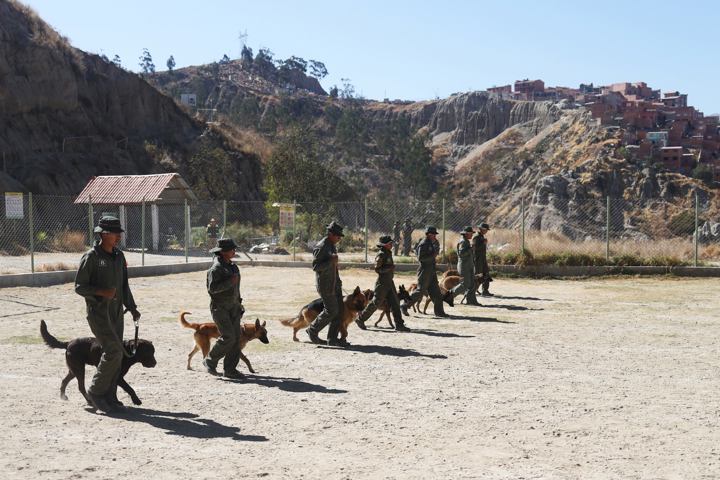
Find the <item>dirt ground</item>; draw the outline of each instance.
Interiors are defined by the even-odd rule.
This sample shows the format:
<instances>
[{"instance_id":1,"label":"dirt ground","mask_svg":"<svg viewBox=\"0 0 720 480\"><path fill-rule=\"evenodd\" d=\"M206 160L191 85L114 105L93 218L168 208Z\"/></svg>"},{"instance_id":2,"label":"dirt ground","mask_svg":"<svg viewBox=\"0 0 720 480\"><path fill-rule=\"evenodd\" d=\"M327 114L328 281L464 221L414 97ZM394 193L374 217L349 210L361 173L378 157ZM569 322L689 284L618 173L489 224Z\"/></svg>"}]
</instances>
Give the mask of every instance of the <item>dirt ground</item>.
<instances>
[{"instance_id":1,"label":"dirt ground","mask_svg":"<svg viewBox=\"0 0 720 480\"><path fill-rule=\"evenodd\" d=\"M499 279L492 285L497 297L481 300L484 306L447 308L454 318L441 319L415 314L407 322L413 333L395 333L386 328L363 331L351 326L349 351L291 342L291 330L278 323L316 296L310 269L244 268L241 287L247 310L246 320L267 320L271 344L251 343L245 350L258 373L240 382L222 380L201 372L199 355L193 360L194 372L184 369L193 333L177 324L180 309L193 311L192 321L210 320L203 272L130 280L142 314L141 337L154 341L158 366L152 370L136 365L126 377L144 403L119 416L100 415L85 407L74 380L68 387L69 402L59 399L59 382L66 372L62 351L49 349L38 339L39 320L46 319L50 332L63 339L89 335L82 302L69 284L40 289L20 288L0 289L1 429L0 468L3 478L368 478L720 478L720 320L718 315L720 280L629 278L578 281ZM341 271L346 289L372 286L374 276L368 271ZM130 320L126 321L126 339L132 335ZM410 275L401 275L398 283L410 283Z\"/></svg>"}]
</instances>

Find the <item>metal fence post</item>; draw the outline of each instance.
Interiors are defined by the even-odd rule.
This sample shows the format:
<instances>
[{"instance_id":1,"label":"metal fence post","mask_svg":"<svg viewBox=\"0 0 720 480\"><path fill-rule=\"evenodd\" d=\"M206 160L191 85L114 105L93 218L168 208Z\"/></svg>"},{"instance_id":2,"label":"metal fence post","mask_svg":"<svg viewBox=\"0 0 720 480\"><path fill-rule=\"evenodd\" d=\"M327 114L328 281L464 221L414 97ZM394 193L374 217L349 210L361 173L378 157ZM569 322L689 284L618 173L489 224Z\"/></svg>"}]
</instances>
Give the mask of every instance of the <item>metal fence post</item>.
<instances>
[{"instance_id":1,"label":"metal fence post","mask_svg":"<svg viewBox=\"0 0 720 480\"><path fill-rule=\"evenodd\" d=\"M365 232L364 233L365 255L365 263L369 262L368 261L368 201L367 196L365 196L364 205L364 214L365 212L364 219L364 228Z\"/></svg>"},{"instance_id":2,"label":"metal fence post","mask_svg":"<svg viewBox=\"0 0 720 480\"><path fill-rule=\"evenodd\" d=\"M293 250L292 248L293 262L297 261L296 260L296 246L297 240L296 227L296 223L297 205L296 200L293 200L293 221L292 230L293 232L292 236L293 240L292 244Z\"/></svg>"},{"instance_id":3,"label":"metal fence post","mask_svg":"<svg viewBox=\"0 0 720 480\"><path fill-rule=\"evenodd\" d=\"M699 196L696 190L695 197L695 202L694 235L694 266L697 267L698 265L698 248L699 218Z\"/></svg>"},{"instance_id":4,"label":"metal fence post","mask_svg":"<svg viewBox=\"0 0 720 480\"><path fill-rule=\"evenodd\" d=\"M606 263L609 263L610 255L610 229L611 207L610 197L609 194L606 198L606 253L605 255L606 259Z\"/></svg>"},{"instance_id":5,"label":"metal fence post","mask_svg":"<svg viewBox=\"0 0 720 480\"><path fill-rule=\"evenodd\" d=\"M93 234L94 226L92 198L91 195L88 195L88 215L89 237L89 244L91 248L93 246L94 232Z\"/></svg>"},{"instance_id":6,"label":"metal fence post","mask_svg":"<svg viewBox=\"0 0 720 480\"><path fill-rule=\"evenodd\" d=\"M145 225L146 205L146 201L144 196L143 198L141 208L141 265L145 267Z\"/></svg>"},{"instance_id":7,"label":"metal fence post","mask_svg":"<svg viewBox=\"0 0 720 480\"><path fill-rule=\"evenodd\" d=\"M185 263L188 263L188 247L190 234L189 217L189 208L187 198L184 201L184 215L185 237Z\"/></svg>"},{"instance_id":8,"label":"metal fence post","mask_svg":"<svg viewBox=\"0 0 720 480\"><path fill-rule=\"evenodd\" d=\"M521 255L524 255L526 250L525 243L525 209L524 198L521 198L521 229L520 233L521 247Z\"/></svg>"},{"instance_id":9,"label":"metal fence post","mask_svg":"<svg viewBox=\"0 0 720 480\"><path fill-rule=\"evenodd\" d=\"M223 227L221 235L221 238L225 238L226 234L227 211L227 201L223 199Z\"/></svg>"},{"instance_id":10,"label":"metal fence post","mask_svg":"<svg viewBox=\"0 0 720 480\"><path fill-rule=\"evenodd\" d=\"M444 197L442 199L442 226L441 224L442 232L442 254L447 264L446 249L445 245L446 243L446 201Z\"/></svg>"},{"instance_id":11,"label":"metal fence post","mask_svg":"<svg viewBox=\"0 0 720 480\"><path fill-rule=\"evenodd\" d=\"M30 192L28 199L29 221L30 250L31 256L30 255L31 263L31 273L35 274L34 273L34 233L33 210L33 203L32 192Z\"/></svg>"}]
</instances>

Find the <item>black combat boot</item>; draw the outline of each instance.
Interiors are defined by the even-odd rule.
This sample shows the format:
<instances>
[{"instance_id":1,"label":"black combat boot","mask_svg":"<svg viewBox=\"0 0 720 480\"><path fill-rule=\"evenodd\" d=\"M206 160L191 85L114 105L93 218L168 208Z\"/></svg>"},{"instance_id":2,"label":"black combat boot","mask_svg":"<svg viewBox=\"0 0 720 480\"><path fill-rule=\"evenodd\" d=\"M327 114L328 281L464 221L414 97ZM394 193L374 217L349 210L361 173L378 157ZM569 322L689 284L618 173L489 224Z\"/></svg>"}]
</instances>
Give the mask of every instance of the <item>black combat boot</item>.
<instances>
[{"instance_id":1,"label":"black combat boot","mask_svg":"<svg viewBox=\"0 0 720 480\"><path fill-rule=\"evenodd\" d=\"M363 322L360 318L356 318L355 321L356 325L362 330L367 330L367 328L364 321Z\"/></svg>"},{"instance_id":2,"label":"black combat boot","mask_svg":"<svg viewBox=\"0 0 720 480\"><path fill-rule=\"evenodd\" d=\"M305 330L305 331L308 336L310 340L313 344L325 344L325 341L322 340L315 331L309 328Z\"/></svg>"},{"instance_id":3,"label":"black combat boot","mask_svg":"<svg viewBox=\"0 0 720 480\"><path fill-rule=\"evenodd\" d=\"M443 301L447 303L450 307L453 307L454 305L454 296L452 292L453 291L448 291L443 297Z\"/></svg>"},{"instance_id":4,"label":"black combat boot","mask_svg":"<svg viewBox=\"0 0 720 480\"><path fill-rule=\"evenodd\" d=\"M491 297L495 295L491 293L490 294L489 290L483 290L481 294L482 297Z\"/></svg>"},{"instance_id":5,"label":"black combat boot","mask_svg":"<svg viewBox=\"0 0 720 480\"><path fill-rule=\"evenodd\" d=\"M470 291L467 296L467 305L480 306L482 305L478 302L474 291Z\"/></svg>"},{"instance_id":6,"label":"black combat boot","mask_svg":"<svg viewBox=\"0 0 720 480\"><path fill-rule=\"evenodd\" d=\"M440 303L434 305L434 314L436 317L447 318L450 316L444 311L442 303Z\"/></svg>"},{"instance_id":7,"label":"black combat boot","mask_svg":"<svg viewBox=\"0 0 720 480\"><path fill-rule=\"evenodd\" d=\"M405 325L401 315L396 315L398 316L394 316L395 324L395 330L401 332L410 332L411 330Z\"/></svg>"},{"instance_id":8,"label":"black combat boot","mask_svg":"<svg viewBox=\"0 0 720 480\"><path fill-rule=\"evenodd\" d=\"M202 362L202 364L206 371L208 373L215 376L218 376L219 374L216 369L216 365L212 363L209 359L210 358L204 358Z\"/></svg>"},{"instance_id":9,"label":"black combat boot","mask_svg":"<svg viewBox=\"0 0 720 480\"><path fill-rule=\"evenodd\" d=\"M401 310L403 315L408 316L409 316L409 309L411 306L412 305L405 301L403 301L402 303L401 301L400 308Z\"/></svg>"}]
</instances>

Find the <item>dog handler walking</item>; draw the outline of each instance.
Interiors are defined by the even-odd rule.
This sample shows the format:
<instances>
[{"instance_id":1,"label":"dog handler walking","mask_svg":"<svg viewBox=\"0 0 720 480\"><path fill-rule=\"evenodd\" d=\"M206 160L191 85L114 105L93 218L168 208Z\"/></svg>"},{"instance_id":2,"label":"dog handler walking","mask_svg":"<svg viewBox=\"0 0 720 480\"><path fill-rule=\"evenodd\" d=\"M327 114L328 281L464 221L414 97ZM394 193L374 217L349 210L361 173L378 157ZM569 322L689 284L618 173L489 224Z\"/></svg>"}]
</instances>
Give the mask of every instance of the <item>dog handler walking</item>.
<instances>
[{"instance_id":1,"label":"dog handler walking","mask_svg":"<svg viewBox=\"0 0 720 480\"><path fill-rule=\"evenodd\" d=\"M443 308L442 302L445 301L448 305L453 306L453 297L451 292L448 292L443 296L439 287L436 271L436 258L440 250L436 243L436 239L438 232L435 226L427 226L425 231L426 237L418 244L416 252L419 263L417 274L417 289L412 294L409 302L403 302L401 308L404 314L408 316L408 309L425 295L429 295L433 302L434 306L434 315L440 317L448 317Z\"/></svg>"},{"instance_id":2,"label":"dog handler walking","mask_svg":"<svg viewBox=\"0 0 720 480\"><path fill-rule=\"evenodd\" d=\"M220 332L220 336L204 360L203 365L208 373L218 376L217 364L224 356L224 378L239 379L245 376L236 369L240 359L240 339L241 329L240 322L244 312L240 295L240 274L238 266L232 262L237 246L231 238L218 240L218 246L209 251L215 255L213 263L207 273L207 290L211 299L210 307L213 320Z\"/></svg>"},{"instance_id":3,"label":"dog handler walking","mask_svg":"<svg viewBox=\"0 0 720 480\"><path fill-rule=\"evenodd\" d=\"M395 330L407 332L411 330L404 323L400 309L400 306L393 278L395 267L393 261L392 249L394 242L390 235L380 237L377 244L378 250L375 261L375 271L378 275L374 290L373 300L368 304L356 320L357 326L365 331L366 328L365 323L385 300L390 307L395 321Z\"/></svg>"},{"instance_id":4,"label":"dog handler walking","mask_svg":"<svg viewBox=\"0 0 720 480\"><path fill-rule=\"evenodd\" d=\"M122 252L116 248L123 232L119 219L112 216L103 216L93 232L100 235L93 248L83 255L75 280L75 292L85 298L87 311L87 320L92 332L102 347L103 352L95 374L88 390L90 401L98 410L106 412L122 411L125 407L117 400L116 389L124 352L124 347L122 342L124 326L124 307L130 311L135 321L141 317L129 287L126 261Z\"/></svg>"},{"instance_id":5,"label":"dog handler walking","mask_svg":"<svg viewBox=\"0 0 720 480\"><path fill-rule=\"evenodd\" d=\"M327 345L345 347L349 346L349 342L338 338L342 313L344 306L343 302L342 283L339 276L338 267L338 258L336 245L344 235L342 226L333 221L327 225L327 235L318 243L313 251L313 259L312 266L316 276L316 287L324 306L323 310L315 319L306 330L307 335L313 343L318 344L325 343L317 336L323 328L329 324L327 340Z\"/></svg>"},{"instance_id":6,"label":"dog handler walking","mask_svg":"<svg viewBox=\"0 0 720 480\"><path fill-rule=\"evenodd\" d=\"M474 232L472 226L466 226L461 233L463 239L457 244L456 251L458 256L457 265L458 271L463 281L451 290L453 297L466 292L467 298L467 305L480 305L475 296L475 285L474 258L473 251L470 240Z\"/></svg>"}]
</instances>

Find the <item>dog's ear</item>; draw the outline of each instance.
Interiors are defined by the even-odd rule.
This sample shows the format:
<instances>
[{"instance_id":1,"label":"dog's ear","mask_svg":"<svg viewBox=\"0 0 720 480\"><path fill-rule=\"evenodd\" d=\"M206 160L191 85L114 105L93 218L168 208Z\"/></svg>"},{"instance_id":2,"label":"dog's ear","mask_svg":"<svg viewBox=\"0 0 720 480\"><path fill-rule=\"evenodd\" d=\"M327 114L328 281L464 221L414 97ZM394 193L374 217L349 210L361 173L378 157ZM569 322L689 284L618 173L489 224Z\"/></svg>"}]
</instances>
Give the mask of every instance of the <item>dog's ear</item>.
<instances>
[{"instance_id":1,"label":"dog's ear","mask_svg":"<svg viewBox=\"0 0 720 480\"><path fill-rule=\"evenodd\" d=\"M264 329L266 325L266 321L263 321L261 325Z\"/></svg>"},{"instance_id":2,"label":"dog's ear","mask_svg":"<svg viewBox=\"0 0 720 480\"><path fill-rule=\"evenodd\" d=\"M354 290L354 294L356 294L356 295L362 292L361 291L361 290L359 286L356 286L356 289Z\"/></svg>"},{"instance_id":3,"label":"dog's ear","mask_svg":"<svg viewBox=\"0 0 720 480\"><path fill-rule=\"evenodd\" d=\"M260 322L258 318L256 318L255 322L255 326L258 330L260 327Z\"/></svg>"}]
</instances>

